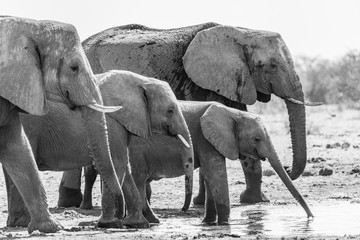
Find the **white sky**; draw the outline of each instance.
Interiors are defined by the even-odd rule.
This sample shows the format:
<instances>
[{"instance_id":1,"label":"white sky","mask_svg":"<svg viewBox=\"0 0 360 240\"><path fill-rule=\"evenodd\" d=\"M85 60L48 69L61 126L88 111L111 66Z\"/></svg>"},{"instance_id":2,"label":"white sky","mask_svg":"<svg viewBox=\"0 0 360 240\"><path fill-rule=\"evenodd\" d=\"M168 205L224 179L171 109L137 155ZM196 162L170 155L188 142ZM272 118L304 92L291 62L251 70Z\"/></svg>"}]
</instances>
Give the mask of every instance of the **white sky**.
<instances>
[{"instance_id":1,"label":"white sky","mask_svg":"<svg viewBox=\"0 0 360 240\"><path fill-rule=\"evenodd\" d=\"M1 0L0 15L9 15L37 19L45 19L71 23L76 27L82 40L98 32L111 27L133 23L137 23L156 28L171 28L192 25L211 21L223 24L278 32L282 35L293 56L303 55L333 59L340 56L353 49L360 49L360 0L230 0L178 0L174 1L168 0L105 0L88 1L78 0Z\"/></svg>"}]
</instances>

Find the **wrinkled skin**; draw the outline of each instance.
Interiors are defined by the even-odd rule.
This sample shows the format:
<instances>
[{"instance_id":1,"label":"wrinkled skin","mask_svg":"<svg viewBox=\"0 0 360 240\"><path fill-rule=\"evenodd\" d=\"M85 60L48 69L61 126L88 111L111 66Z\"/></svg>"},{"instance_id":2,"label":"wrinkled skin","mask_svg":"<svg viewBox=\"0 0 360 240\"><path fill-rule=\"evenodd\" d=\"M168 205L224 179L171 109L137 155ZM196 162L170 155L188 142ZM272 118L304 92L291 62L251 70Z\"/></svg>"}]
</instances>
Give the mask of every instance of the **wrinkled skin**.
<instances>
[{"instance_id":1,"label":"wrinkled skin","mask_svg":"<svg viewBox=\"0 0 360 240\"><path fill-rule=\"evenodd\" d=\"M273 155L275 150L267 133L259 117L253 114L226 107L221 104L213 102L178 101L189 128L194 146L194 164L195 168L199 167L204 177L207 198L203 222L210 224L228 224L230 212L229 193L225 157L233 161L243 157L243 166L253 169L258 161L268 158L274 168L294 196L301 204L307 212L309 217L312 215L305 202L301 196L293 186L278 158ZM149 204L151 192L150 182L154 180L177 177L184 174L181 163L181 157L184 153L182 148L178 146L174 140L162 135L154 135L147 140L135 137L131 139L129 147L129 158L133 177L142 197L145 210L151 217ZM88 183L93 180L93 173L85 171L85 188L84 199L91 199L86 188L93 185ZM151 215L156 223L156 215Z\"/></svg>"},{"instance_id":2,"label":"wrinkled skin","mask_svg":"<svg viewBox=\"0 0 360 240\"><path fill-rule=\"evenodd\" d=\"M109 130L109 138L111 153L118 178L122 184L128 213L123 221L124 225L132 227L149 227L149 223L142 214L142 204L139 193L132 178L128 165L128 153L127 146L133 133L143 138L148 137L153 132L168 136L180 145L184 144L177 138L177 134L181 134L191 145L191 141L187 126L177 105L177 101L170 87L165 82L145 77L126 71L110 71L103 74L95 75L101 91L105 105L121 105L122 109L116 112L106 114L107 126ZM93 160L85 141L86 136L84 130L81 126L81 115L76 112L71 111L62 104L52 104L48 114L40 117L25 115L20 116L34 152L36 161L40 170L64 171L73 169L77 176L82 176L78 168L91 164ZM118 223L118 218L122 219L124 213L115 213L115 207L108 190L103 187L102 206L102 214L98 223L98 227L122 227ZM67 196L71 202L76 198L81 198L81 192L71 189L80 184L80 178L68 181L62 181L60 188L60 194L65 194L64 198L59 200L59 205L67 204ZM188 166L186 174L192 179L192 162L188 162L192 155L192 148L185 148L188 153L187 158L183 158L183 164ZM72 171L68 171L65 176Z\"/></svg>"},{"instance_id":3,"label":"wrinkled skin","mask_svg":"<svg viewBox=\"0 0 360 240\"><path fill-rule=\"evenodd\" d=\"M252 104L256 101L269 102L272 93L283 99L288 109L289 121L293 152L293 164L289 172L291 179L297 179L303 171L306 165L306 147L305 106L290 102L291 98L303 102L304 96L300 81L295 71L291 55L284 41L278 33L225 26L215 23L206 23L198 25L173 29L152 29L145 26L135 24L120 26L108 29L91 36L83 42L85 52L95 73L99 73L112 69L126 69L137 73L167 81L179 100L216 101L237 109L246 110L246 105ZM264 201L268 201L261 191L261 183L262 173L243 166L247 188L241 195L241 202L251 203ZM204 203L204 191L200 191L199 197L194 199L195 204ZM261 164L258 160L254 169L261 170ZM202 178L200 177L200 190L204 190Z\"/></svg>"},{"instance_id":4,"label":"wrinkled skin","mask_svg":"<svg viewBox=\"0 0 360 240\"><path fill-rule=\"evenodd\" d=\"M12 17L0 17L0 139L0 159L4 172L7 190L9 214L6 226L27 226L29 234L35 230L42 232L55 232L62 229L62 225L50 215L43 185L40 180L33 153L19 117L19 112L42 116L48 112L50 101L66 104L67 110L74 109L82 115L81 120L87 136L83 141L88 141L100 174L105 174L104 180L106 188L109 188L114 201L123 195L114 170L108 146L106 126L104 114L91 109L98 104L102 104L100 92L94 82L94 76L82 48L76 29L72 25L51 21L41 21ZM93 135L88 129L96 130L97 136ZM97 110L102 107L97 105Z\"/></svg>"}]
</instances>

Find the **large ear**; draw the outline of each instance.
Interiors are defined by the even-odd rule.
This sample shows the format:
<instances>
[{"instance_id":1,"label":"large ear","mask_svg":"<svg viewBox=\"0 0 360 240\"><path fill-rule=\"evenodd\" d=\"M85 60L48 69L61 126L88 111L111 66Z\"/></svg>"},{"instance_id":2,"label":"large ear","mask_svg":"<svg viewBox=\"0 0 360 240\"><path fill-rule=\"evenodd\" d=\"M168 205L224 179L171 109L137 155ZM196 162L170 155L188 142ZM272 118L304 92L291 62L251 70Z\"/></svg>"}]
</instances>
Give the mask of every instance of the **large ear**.
<instances>
[{"instance_id":1,"label":"large ear","mask_svg":"<svg viewBox=\"0 0 360 240\"><path fill-rule=\"evenodd\" d=\"M239 158L238 144L238 140L236 134L236 122L227 107L219 105L211 105L205 112L200 119L201 128L203 133L205 137L218 151L228 159L235 160Z\"/></svg>"},{"instance_id":2,"label":"large ear","mask_svg":"<svg viewBox=\"0 0 360 240\"><path fill-rule=\"evenodd\" d=\"M184 69L193 82L202 88L211 90L231 100L247 104L251 104L255 103L257 97L256 90L249 66L249 57L247 48L243 42L245 29L240 29L228 26L216 26L200 32L196 35L188 47L183 59Z\"/></svg>"},{"instance_id":3,"label":"large ear","mask_svg":"<svg viewBox=\"0 0 360 240\"><path fill-rule=\"evenodd\" d=\"M146 138L151 135L150 112L150 105L148 97L146 93L146 88L132 73L125 71L109 71L103 74L95 75L100 88L104 104L107 106L123 106L120 110L112 113L108 113L108 115L120 123L130 132L138 136Z\"/></svg>"},{"instance_id":4,"label":"large ear","mask_svg":"<svg viewBox=\"0 0 360 240\"><path fill-rule=\"evenodd\" d=\"M0 18L0 96L6 99L23 110L31 114L38 115L44 115L48 110L46 102L46 97L42 71L42 60L40 51L36 42L28 36L26 34L30 24L36 27L36 24L30 20L11 18Z\"/></svg>"}]
</instances>

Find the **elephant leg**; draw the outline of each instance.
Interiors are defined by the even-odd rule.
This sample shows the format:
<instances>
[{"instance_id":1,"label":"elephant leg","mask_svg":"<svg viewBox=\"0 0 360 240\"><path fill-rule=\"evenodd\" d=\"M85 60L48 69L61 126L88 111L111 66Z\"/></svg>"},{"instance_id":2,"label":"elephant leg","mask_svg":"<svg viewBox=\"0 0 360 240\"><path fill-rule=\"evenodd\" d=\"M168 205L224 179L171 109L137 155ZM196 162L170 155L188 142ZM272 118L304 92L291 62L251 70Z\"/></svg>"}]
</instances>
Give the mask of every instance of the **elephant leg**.
<instances>
[{"instance_id":1,"label":"elephant leg","mask_svg":"<svg viewBox=\"0 0 360 240\"><path fill-rule=\"evenodd\" d=\"M160 221L160 220L153 211L149 205L149 204L147 200L146 189L146 185L151 183L146 183L146 181L145 179L135 178L135 182L141 196L142 202L142 211L144 216L150 224L151 223L159 223Z\"/></svg>"},{"instance_id":2,"label":"elephant leg","mask_svg":"<svg viewBox=\"0 0 360 240\"><path fill-rule=\"evenodd\" d=\"M106 185L104 185L101 179L102 189L102 197L101 201L102 211L100 218L97 224L98 227L103 228L122 228L123 224L122 220L125 216L125 201L124 197L118 201L122 206L116 206L112 198L111 199L110 191ZM125 173L124 169L126 168L121 161L117 158L113 156L113 162L117 175L117 176L121 186L125 177ZM124 154L127 155L127 148L122 149ZM102 176L100 175L100 176L102 180Z\"/></svg>"},{"instance_id":3,"label":"elephant leg","mask_svg":"<svg viewBox=\"0 0 360 240\"><path fill-rule=\"evenodd\" d=\"M262 192L261 190L262 176L262 172L261 161L248 158L244 159L246 160L240 160L243 170L245 176L246 186L246 190L243 191L240 196L240 203L245 203L270 202Z\"/></svg>"},{"instance_id":4,"label":"elephant leg","mask_svg":"<svg viewBox=\"0 0 360 240\"><path fill-rule=\"evenodd\" d=\"M208 224L212 224L216 223L217 212L216 211L215 201L211 192L210 187L207 181L205 180L204 184L205 186L205 193L206 197L205 204L205 213L202 222Z\"/></svg>"},{"instance_id":5,"label":"elephant leg","mask_svg":"<svg viewBox=\"0 0 360 240\"><path fill-rule=\"evenodd\" d=\"M127 213L128 213L124 220L123 224L129 227L138 228L146 228L150 227L149 221L144 216L142 210L143 203L143 199L138 189L130 172L129 166L127 166L126 169L125 177L124 182L122 188L124 193L126 204L127 209ZM145 198L146 200L146 196L144 196Z\"/></svg>"},{"instance_id":6,"label":"elephant leg","mask_svg":"<svg viewBox=\"0 0 360 240\"><path fill-rule=\"evenodd\" d=\"M84 172L85 182L83 199L80 206L81 209L93 209L92 198L92 192L93 186L96 180L97 176L98 173L93 164L92 164L85 167L84 168Z\"/></svg>"},{"instance_id":7,"label":"elephant leg","mask_svg":"<svg viewBox=\"0 0 360 240\"><path fill-rule=\"evenodd\" d=\"M73 170L65 171L64 170L59 188L58 208L59 207L79 207L82 201L83 196L81 192L81 180L82 168L78 168Z\"/></svg>"},{"instance_id":8,"label":"elephant leg","mask_svg":"<svg viewBox=\"0 0 360 240\"><path fill-rule=\"evenodd\" d=\"M27 227L31 220L30 215L20 194L15 185L4 168L3 169L6 186L8 203L8 213L7 226L10 227Z\"/></svg>"},{"instance_id":9,"label":"elephant leg","mask_svg":"<svg viewBox=\"0 0 360 240\"><path fill-rule=\"evenodd\" d=\"M48 208L46 193L42 184L30 144L26 136L18 116L18 112L17 114L12 120L10 125L2 126L0 129L0 150L0 157L3 167L17 188L28 210L31 217L31 220L28 226L28 232L30 233L36 230L43 232L56 232L64 227L55 219L51 215Z\"/></svg>"},{"instance_id":10,"label":"elephant leg","mask_svg":"<svg viewBox=\"0 0 360 240\"><path fill-rule=\"evenodd\" d=\"M193 203L196 205L204 205L205 203L205 188L204 177L202 172L202 168L200 166L199 171L199 188L198 195L193 198Z\"/></svg>"},{"instance_id":11,"label":"elephant leg","mask_svg":"<svg viewBox=\"0 0 360 240\"><path fill-rule=\"evenodd\" d=\"M205 181L206 193L205 216L203 221L207 223L212 223L216 221L216 214L218 224L228 224L229 219L230 215L230 205L228 185L226 166L225 157L218 155L213 156L208 158L206 164L202 164L200 168L203 168L203 173Z\"/></svg>"},{"instance_id":12,"label":"elephant leg","mask_svg":"<svg viewBox=\"0 0 360 240\"><path fill-rule=\"evenodd\" d=\"M152 191L150 183L147 183L146 186L146 197L149 204L150 206L151 202L151 199Z\"/></svg>"}]
</instances>

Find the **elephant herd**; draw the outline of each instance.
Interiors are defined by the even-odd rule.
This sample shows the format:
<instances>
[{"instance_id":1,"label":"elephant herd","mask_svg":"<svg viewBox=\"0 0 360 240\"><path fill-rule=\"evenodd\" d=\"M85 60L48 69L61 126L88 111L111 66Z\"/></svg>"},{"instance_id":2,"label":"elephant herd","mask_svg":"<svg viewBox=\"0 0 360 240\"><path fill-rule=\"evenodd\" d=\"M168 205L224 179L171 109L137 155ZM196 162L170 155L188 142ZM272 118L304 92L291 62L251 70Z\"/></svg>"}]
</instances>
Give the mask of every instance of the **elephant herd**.
<instances>
[{"instance_id":1,"label":"elephant herd","mask_svg":"<svg viewBox=\"0 0 360 240\"><path fill-rule=\"evenodd\" d=\"M229 194L225 160L240 160L248 187L241 195L241 202L253 202L268 201L261 191L261 161L268 160L291 193L304 209L308 217L313 216L308 206L291 181L298 178L306 167L305 103L301 83L295 71L291 55L280 35L273 32L261 31L210 23L175 29L154 29L134 24L110 28L92 36L81 43L77 32L73 25L51 21L41 21L0 15L0 160L3 166L8 198L8 213L7 226L28 226L28 231L55 232L64 227L49 212L45 191L37 170L64 171L59 190L59 206L79 206L86 209L92 207L91 191L98 172L102 183L101 216L97 223L97 227L128 227L143 228L160 221L149 205L151 194L151 181L185 175L185 201L182 210L186 211L191 204L193 184L193 169L200 168L199 194L193 201L198 204L205 204L204 224L228 224L230 212ZM246 112L246 105L270 101L271 93L283 99L288 109L293 155L293 166L286 172L282 165L266 129L259 116ZM81 195L81 167L85 167L85 193Z\"/></svg>"}]
</instances>

